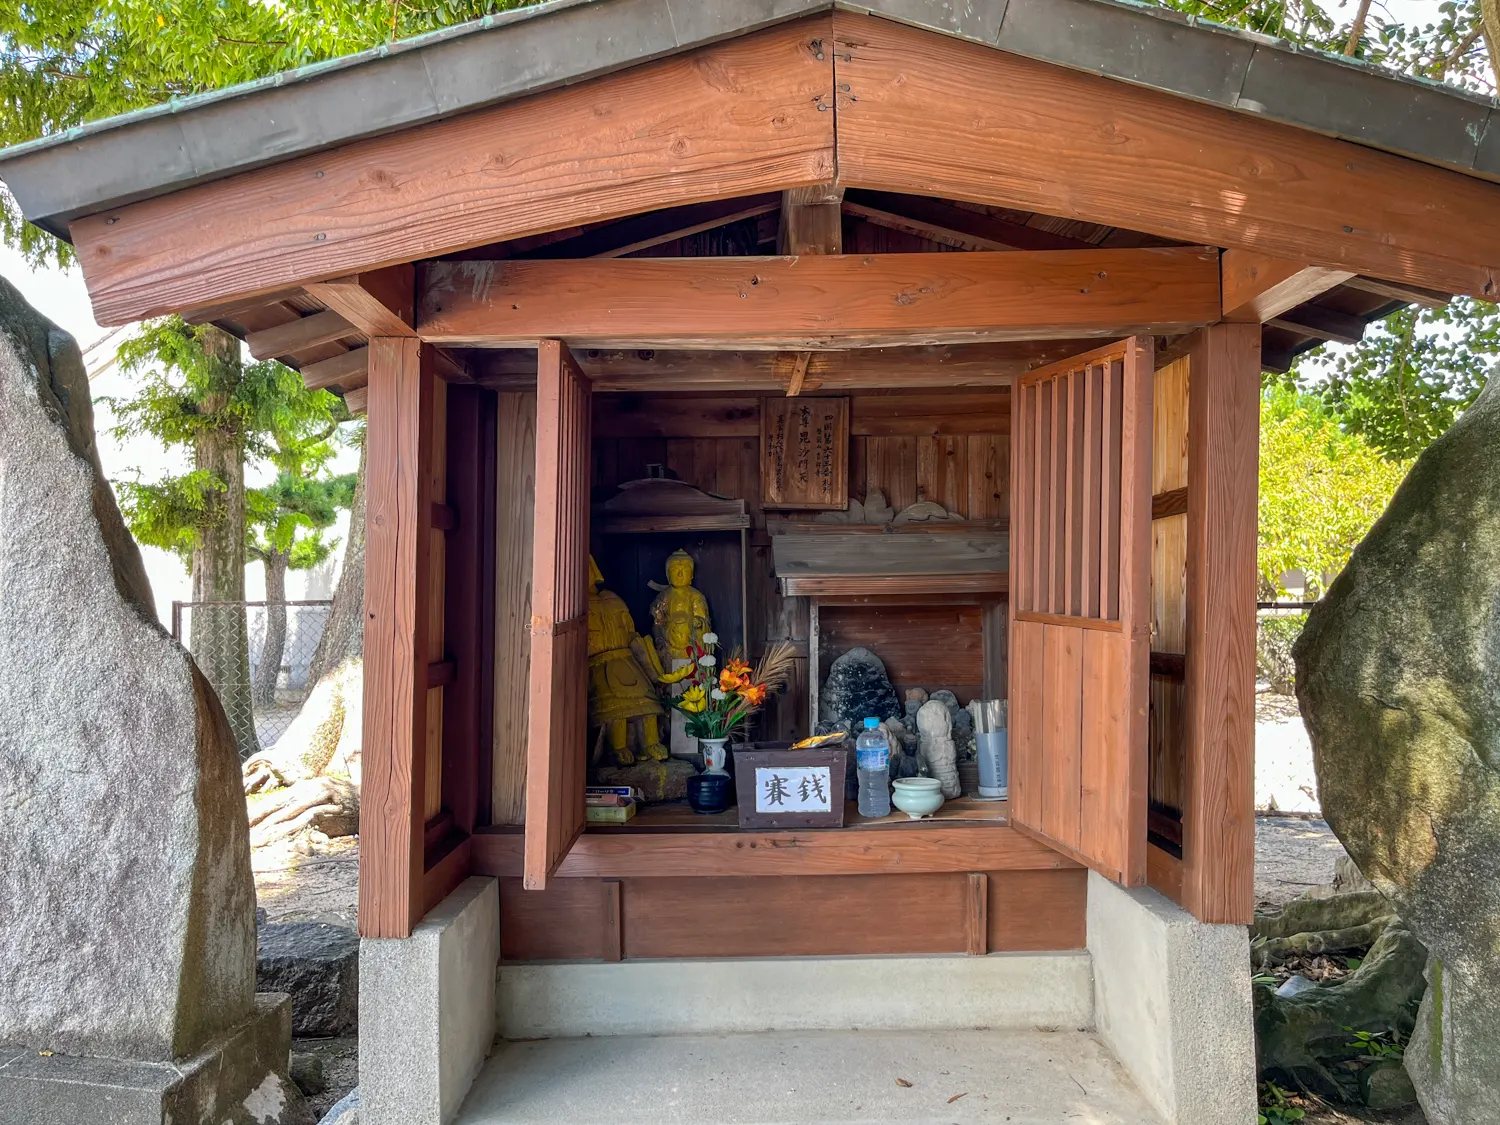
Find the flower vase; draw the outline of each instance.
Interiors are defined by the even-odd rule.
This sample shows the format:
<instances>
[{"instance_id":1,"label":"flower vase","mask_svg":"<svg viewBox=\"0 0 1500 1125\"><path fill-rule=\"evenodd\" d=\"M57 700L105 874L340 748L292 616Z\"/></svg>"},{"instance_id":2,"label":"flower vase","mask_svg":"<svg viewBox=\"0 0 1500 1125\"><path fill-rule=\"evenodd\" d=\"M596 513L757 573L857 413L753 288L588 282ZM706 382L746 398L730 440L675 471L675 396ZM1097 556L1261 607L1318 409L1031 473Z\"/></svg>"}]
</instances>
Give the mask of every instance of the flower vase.
<instances>
[{"instance_id":1,"label":"flower vase","mask_svg":"<svg viewBox=\"0 0 1500 1125\"><path fill-rule=\"evenodd\" d=\"M727 738L699 738L699 745L703 758L706 773L711 774L729 776L726 768L727 756L726 746L728 742Z\"/></svg>"}]
</instances>

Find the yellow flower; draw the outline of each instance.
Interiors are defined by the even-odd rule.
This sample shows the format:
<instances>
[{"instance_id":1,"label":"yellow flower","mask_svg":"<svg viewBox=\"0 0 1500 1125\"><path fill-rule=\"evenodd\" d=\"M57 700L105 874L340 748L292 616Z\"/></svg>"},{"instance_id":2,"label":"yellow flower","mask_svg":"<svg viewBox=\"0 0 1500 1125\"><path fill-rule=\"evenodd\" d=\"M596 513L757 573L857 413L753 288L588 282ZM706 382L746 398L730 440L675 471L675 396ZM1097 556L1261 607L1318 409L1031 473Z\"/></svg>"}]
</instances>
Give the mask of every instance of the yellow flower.
<instances>
[{"instance_id":1,"label":"yellow flower","mask_svg":"<svg viewBox=\"0 0 1500 1125\"><path fill-rule=\"evenodd\" d=\"M691 664L685 664L683 667L674 671L664 673L660 678L660 683L669 685L677 683L693 674L695 666Z\"/></svg>"},{"instance_id":2,"label":"yellow flower","mask_svg":"<svg viewBox=\"0 0 1500 1125\"><path fill-rule=\"evenodd\" d=\"M679 700L679 706L683 711L695 714L704 711L706 707L706 698L704 689L700 686L693 686L683 693Z\"/></svg>"}]
</instances>

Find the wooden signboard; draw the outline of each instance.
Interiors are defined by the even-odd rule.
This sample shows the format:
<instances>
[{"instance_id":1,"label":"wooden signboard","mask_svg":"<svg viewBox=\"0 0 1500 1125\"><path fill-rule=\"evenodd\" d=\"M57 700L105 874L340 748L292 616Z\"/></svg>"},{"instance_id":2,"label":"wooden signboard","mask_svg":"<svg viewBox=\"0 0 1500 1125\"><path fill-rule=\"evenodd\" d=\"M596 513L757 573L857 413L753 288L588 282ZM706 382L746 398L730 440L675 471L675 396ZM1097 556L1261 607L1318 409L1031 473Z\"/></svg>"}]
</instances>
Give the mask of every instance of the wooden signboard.
<instances>
[{"instance_id":1,"label":"wooden signboard","mask_svg":"<svg viewBox=\"0 0 1500 1125\"><path fill-rule=\"evenodd\" d=\"M770 509L844 510L848 505L848 480L849 402L848 398L798 397L764 399L761 413L763 508Z\"/></svg>"},{"instance_id":2,"label":"wooden signboard","mask_svg":"<svg viewBox=\"0 0 1500 1125\"><path fill-rule=\"evenodd\" d=\"M734 756L740 828L821 827L841 827L843 823L845 776L848 754L841 748L836 750L762 751L736 750Z\"/></svg>"}]
</instances>

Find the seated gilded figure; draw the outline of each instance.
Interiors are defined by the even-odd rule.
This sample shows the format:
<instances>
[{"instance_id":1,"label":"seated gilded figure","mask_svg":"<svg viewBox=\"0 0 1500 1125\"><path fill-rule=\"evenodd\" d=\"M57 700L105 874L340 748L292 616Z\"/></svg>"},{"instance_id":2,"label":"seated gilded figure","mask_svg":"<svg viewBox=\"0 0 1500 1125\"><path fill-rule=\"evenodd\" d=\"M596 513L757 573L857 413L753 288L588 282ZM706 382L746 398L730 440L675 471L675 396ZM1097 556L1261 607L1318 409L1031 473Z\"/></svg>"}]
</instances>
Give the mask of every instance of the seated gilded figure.
<instances>
[{"instance_id":1,"label":"seated gilded figure","mask_svg":"<svg viewBox=\"0 0 1500 1125\"><path fill-rule=\"evenodd\" d=\"M679 662L690 659L689 644L703 648L703 635L712 631L707 600L703 594L693 586L694 561L686 551L679 549L666 559L667 586L651 581L650 586L659 592L652 605L653 636L661 665L668 670L679 667Z\"/></svg>"},{"instance_id":2,"label":"seated gilded figure","mask_svg":"<svg viewBox=\"0 0 1500 1125\"><path fill-rule=\"evenodd\" d=\"M631 765L637 757L629 747L631 722L638 719L638 744L644 757L664 761L669 755L659 736L658 720L665 712L657 698L653 680L633 649L633 642L639 642L633 618L624 601L614 592L602 588L603 577L591 556L589 561L591 589L588 606L589 725L605 728L611 754L619 766ZM648 646L640 642L640 651L648 651Z\"/></svg>"}]
</instances>

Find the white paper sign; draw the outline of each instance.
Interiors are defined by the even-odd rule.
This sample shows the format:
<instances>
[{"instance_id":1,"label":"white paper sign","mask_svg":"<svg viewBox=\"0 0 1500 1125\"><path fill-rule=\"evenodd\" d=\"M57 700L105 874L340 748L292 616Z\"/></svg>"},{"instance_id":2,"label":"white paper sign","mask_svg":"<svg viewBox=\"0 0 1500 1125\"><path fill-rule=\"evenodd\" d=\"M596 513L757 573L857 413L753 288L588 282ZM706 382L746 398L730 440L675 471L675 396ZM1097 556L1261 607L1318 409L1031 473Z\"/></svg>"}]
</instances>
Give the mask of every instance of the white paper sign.
<instances>
[{"instance_id":1,"label":"white paper sign","mask_svg":"<svg viewBox=\"0 0 1500 1125\"><path fill-rule=\"evenodd\" d=\"M814 767L757 767L754 772L756 785L755 808L758 813L810 812L827 812L832 810L831 771L827 766Z\"/></svg>"}]
</instances>

